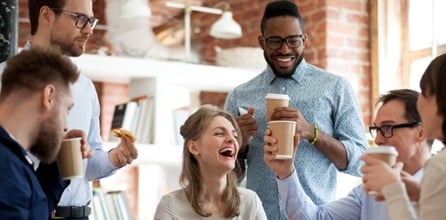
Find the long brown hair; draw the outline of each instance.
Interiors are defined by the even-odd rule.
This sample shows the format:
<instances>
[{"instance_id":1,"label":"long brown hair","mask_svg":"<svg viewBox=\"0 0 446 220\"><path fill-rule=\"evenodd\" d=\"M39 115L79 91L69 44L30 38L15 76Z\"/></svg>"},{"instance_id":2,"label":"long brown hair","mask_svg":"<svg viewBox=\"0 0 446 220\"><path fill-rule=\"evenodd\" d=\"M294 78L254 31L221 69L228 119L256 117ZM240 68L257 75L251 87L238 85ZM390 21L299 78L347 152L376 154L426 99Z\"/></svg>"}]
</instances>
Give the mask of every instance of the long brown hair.
<instances>
[{"instance_id":1,"label":"long brown hair","mask_svg":"<svg viewBox=\"0 0 446 220\"><path fill-rule=\"evenodd\" d=\"M446 123L445 119L446 115L446 60L446 54L442 54L434 59L429 65L425 71L422 77L420 82L420 86L423 96L427 97L436 96L436 101L438 108L438 114L443 117L442 128L443 140L442 138L443 143L446 143Z\"/></svg>"},{"instance_id":2,"label":"long brown hair","mask_svg":"<svg viewBox=\"0 0 446 220\"><path fill-rule=\"evenodd\" d=\"M191 140L196 140L200 138L207 128L214 117L221 116L229 120L235 129L238 135L238 144L241 145L242 137L241 132L234 118L228 113L212 105L204 105L189 117L181 127L180 132L184 139L183 154L183 162L182 171L180 177L180 185L184 188L187 197L195 212L201 216L208 217L212 215L202 208L203 199L205 194L202 185L202 181L197 159L188 151L187 143ZM223 193L223 200L227 207L225 217L234 217L239 215L240 211L240 196L237 187L237 178L235 172L232 171L227 174L227 186Z\"/></svg>"}]
</instances>

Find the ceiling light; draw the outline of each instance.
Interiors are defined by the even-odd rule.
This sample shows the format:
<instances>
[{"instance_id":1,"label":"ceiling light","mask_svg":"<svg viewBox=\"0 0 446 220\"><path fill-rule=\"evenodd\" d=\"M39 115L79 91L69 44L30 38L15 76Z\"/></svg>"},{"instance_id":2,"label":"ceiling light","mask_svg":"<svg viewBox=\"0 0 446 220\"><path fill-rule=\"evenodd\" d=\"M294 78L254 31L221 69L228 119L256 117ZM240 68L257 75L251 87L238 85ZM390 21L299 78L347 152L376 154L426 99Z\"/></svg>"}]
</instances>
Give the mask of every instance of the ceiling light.
<instances>
[{"instance_id":1,"label":"ceiling light","mask_svg":"<svg viewBox=\"0 0 446 220\"><path fill-rule=\"evenodd\" d=\"M185 10L185 16L184 20L185 24L185 56L186 61L190 61L191 57L190 40L190 34L191 30L190 17L192 11L196 11L205 13L218 14L223 15L211 26L210 35L216 38L225 39L235 39L241 37L242 33L241 26L233 19L232 12L228 3L224 2L226 8L223 10L217 8L213 8L200 6L193 6L175 2L166 2L166 6L174 8L180 8Z\"/></svg>"}]
</instances>

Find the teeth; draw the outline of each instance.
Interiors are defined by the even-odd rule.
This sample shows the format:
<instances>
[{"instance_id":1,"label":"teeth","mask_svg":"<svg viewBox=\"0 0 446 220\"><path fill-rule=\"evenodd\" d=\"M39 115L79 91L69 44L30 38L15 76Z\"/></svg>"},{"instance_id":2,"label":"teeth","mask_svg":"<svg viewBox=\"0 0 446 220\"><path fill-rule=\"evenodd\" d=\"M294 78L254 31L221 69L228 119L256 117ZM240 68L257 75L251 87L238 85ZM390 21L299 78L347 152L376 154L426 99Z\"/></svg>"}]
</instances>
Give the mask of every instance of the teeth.
<instances>
[{"instance_id":1,"label":"teeth","mask_svg":"<svg viewBox=\"0 0 446 220\"><path fill-rule=\"evenodd\" d=\"M226 149L222 149L219 153L224 156L233 156L234 154L234 150L230 148L224 148Z\"/></svg>"},{"instance_id":2,"label":"teeth","mask_svg":"<svg viewBox=\"0 0 446 220\"><path fill-rule=\"evenodd\" d=\"M278 61L283 62L287 62L291 61L291 58L277 58Z\"/></svg>"}]
</instances>

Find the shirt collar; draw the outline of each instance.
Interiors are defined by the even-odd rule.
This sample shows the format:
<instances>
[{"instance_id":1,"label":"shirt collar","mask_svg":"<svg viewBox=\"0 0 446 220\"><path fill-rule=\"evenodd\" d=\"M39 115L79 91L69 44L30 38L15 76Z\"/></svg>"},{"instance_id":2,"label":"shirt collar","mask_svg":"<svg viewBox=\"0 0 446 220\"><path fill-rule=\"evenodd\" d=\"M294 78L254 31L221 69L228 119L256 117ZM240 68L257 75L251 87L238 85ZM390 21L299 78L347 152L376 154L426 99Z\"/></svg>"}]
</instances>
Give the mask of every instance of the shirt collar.
<instances>
[{"instance_id":1,"label":"shirt collar","mask_svg":"<svg viewBox=\"0 0 446 220\"><path fill-rule=\"evenodd\" d=\"M304 76L306 72L308 65L305 60L306 59L302 59L301 63L298 65L294 73L292 74L291 79L295 80L296 82L300 83ZM273 81L278 77L274 74L273 70L270 65L267 65L267 67L265 71L266 73L266 80L269 84L273 83Z\"/></svg>"},{"instance_id":2,"label":"shirt collar","mask_svg":"<svg viewBox=\"0 0 446 220\"><path fill-rule=\"evenodd\" d=\"M5 146L6 147L10 149L20 158L24 161L26 161L35 171L35 160L28 155L32 155L24 149L14 138L14 137L7 132L1 125L0 128L0 140ZM37 161L38 161L38 159L34 157Z\"/></svg>"}]
</instances>

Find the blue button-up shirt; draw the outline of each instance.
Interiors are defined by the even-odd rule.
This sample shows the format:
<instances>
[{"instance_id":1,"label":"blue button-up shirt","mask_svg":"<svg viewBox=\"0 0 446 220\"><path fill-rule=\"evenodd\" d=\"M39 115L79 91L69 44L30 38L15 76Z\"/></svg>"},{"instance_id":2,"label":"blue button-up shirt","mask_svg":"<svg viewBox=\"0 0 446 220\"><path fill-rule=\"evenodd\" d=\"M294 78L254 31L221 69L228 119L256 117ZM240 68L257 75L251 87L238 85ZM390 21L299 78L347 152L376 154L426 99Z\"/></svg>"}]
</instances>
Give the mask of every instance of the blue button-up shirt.
<instances>
[{"instance_id":1,"label":"blue button-up shirt","mask_svg":"<svg viewBox=\"0 0 446 220\"><path fill-rule=\"evenodd\" d=\"M299 180L295 172L291 176L283 180L277 180L282 201L286 208L289 219L337 220L385 220L389 219L385 202L377 202L373 196L369 196L365 191L362 184L356 187L345 197L336 201L331 202L324 205L315 205L308 196L307 196L299 183ZM419 181L423 174L423 170L421 169L413 176Z\"/></svg>"},{"instance_id":2,"label":"blue button-up shirt","mask_svg":"<svg viewBox=\"0 0 446 220\"><path fill-rule=\"evenodd\" d=\"M265 96L269 93L287 93L290 97L289 106L300 110L308 122L317 124L320 130L342 142L346 150L348 158L348 167L344 172L359 176L359 169L362 163L359 158L367 146L365 131L357 98L352 88L346 79L308 64L303 60L294 73L290 78L277 77L269 66L259 75L247 82L237 87L229 93L224 108L235 116L239 115L238 107L255 107L254 116L257 122L258 128L257 134L251 140L247 157L247 187L256 191L261 199L269 219L286 219L284 210L280 202L280 198L274 174L267 166L263 159L263 136L266 129ZM301 139L295 162L296 169L303 189L316 204L322 204L335 199L335 195L337 179L337 167L305 139Z\"/></svg>"}]
</instances>

